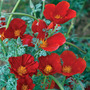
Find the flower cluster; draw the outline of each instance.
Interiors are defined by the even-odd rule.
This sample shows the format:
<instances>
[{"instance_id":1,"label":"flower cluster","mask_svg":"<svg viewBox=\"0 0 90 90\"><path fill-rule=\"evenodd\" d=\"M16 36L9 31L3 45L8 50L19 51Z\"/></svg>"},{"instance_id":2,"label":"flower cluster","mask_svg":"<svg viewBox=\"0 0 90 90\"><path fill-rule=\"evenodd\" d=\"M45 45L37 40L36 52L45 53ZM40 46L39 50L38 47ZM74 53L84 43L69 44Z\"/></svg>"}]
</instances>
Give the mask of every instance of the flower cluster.
<instances>
[{"instance_id":1,"label":"flower cluster","mask_svg":"<svg viewBox=\"0 0 90 90\"><path fill-rule=\"evenodd\" d=\"M0 29L0 36L1 40L4 40L6 38L13 39L11 38L16 39L19 37L20 37L23 45L27 45L30 47L34 48L35 46L35 44L39 47L37 48L45 49L43 50L51 52L56 50L66 42L66 38L65 37L61 32L57 32L57 27L60 27L60 24L62 24L66 22L75 17L76 17L76 11L69 9L70 4L66 1L61 1L63 2L59 2L56 6L53 4L49 4L45 5L45 9L43 13L46 19L48 19L52 21L48 26L45 21L41 19L36 20L32 23L32 27L31 28L33 32L33 34L32 35L28 34L25 34L25 33L27 26L24 20L18 18L14 18L10 23L8 28L6 29L4 28ZM9 69L10 69L10 73L16 74L15 75L17 79L18 77L17 84L17 90L34 90L32 89L36 86L35 85L33 82L32 77L34 74L37 75L37 69L43 73L44 75L49 76L47 75L52 75L56 73L58 73L67 76L71 76L80 73L80 74L85 70L86 66L86 62L85 60L81 58L77 58L75 54L71 51L67 50L60 55L59 55L56 53L51 53L50 55L44 56L39 57L37 61L34 61L34 57L33 56L29 54L25 54L21 56L14 57L10 57L9 60L8 60L11 66ZM33 38L36 38L40 42L34 44L33 42ZM52 30L51 34L48 34L48 32L51 28ZM35 34L38 33L37 35ZM62 62L64 63L61 63Z\"/></svg>"}]
</instances>

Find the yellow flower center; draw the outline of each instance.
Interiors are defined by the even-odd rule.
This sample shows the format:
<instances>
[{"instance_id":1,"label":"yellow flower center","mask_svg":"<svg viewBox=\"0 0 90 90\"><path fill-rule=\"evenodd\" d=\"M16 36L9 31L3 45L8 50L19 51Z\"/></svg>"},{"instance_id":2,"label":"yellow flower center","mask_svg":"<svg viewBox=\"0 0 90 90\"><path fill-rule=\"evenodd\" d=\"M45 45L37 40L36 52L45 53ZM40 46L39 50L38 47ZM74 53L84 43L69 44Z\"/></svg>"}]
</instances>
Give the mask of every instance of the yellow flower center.
<instances>
[{"instance_id":1,"label":"yellow flower center","mask_svg":"<svg viewBox=\"0 0 90 90\"><path fill-rule=\"evenodd\" d=\"M27 70L26 71L26 67L20 66L17 71L20 76L23 76L21 75L26 74Z\"/></svg>"},{"instance_id":2,"label":"yellow flower center","mask_svg":"<svg viewBox=\"0 0 90 90\"><path fill-rule=\"evenodd\" d=\"M20 36L20 32L22 31L18 30L15 30L14 34L16 35L14 36Z\"/></svg>"},{"instance_id":3,"label":"yellow flower center","mask_svg":"<svg viewBox=\"0 0 90 90\"><path fill-rule=\"evenodd\" d=\"M63 72L66 73L71 73L71 68L72 70L71 66L64 66L62 69Z\"/></svg>"},{"instance_id":4,"label":"yellow flower center","mask_svg":"<svg viewBox=\"0 0 90 90\"><path fill-rule=\"evenodd\" d=\"M42 42L42 44L40 44L40 47L47 47L47 40L43 40L45 39L41 40Z\"/></svg>"},{"instance_id":5,"label":"yellow flower center","mask_svg":"<svg viewBox=\"0 0 90 90\"><path fill-rule=\"evenodd\" d=\"M46 65L45 69L44 70L45 73L48 74L52 71L52 66L50 65Z\"/></svg>"},{"instance_id":6,"label":"yellow flower center","mask_svg":"<svg viewBox=\"0 0 90 90\"><path fill-rule=\"evenodd\" d=\"M56 15L55 18L58 19L62 19L62 17L60 15Z\"/></svg>"},{"instance_id":7,"label":"yellow flower center","mask_svg":"<svg viewBox=\"0 0 90 90\"><path fill-rule=\"evenodd\" d=\"M21 90L28 90L28 85L23 84Z\"/></svg>"}]
</instances>

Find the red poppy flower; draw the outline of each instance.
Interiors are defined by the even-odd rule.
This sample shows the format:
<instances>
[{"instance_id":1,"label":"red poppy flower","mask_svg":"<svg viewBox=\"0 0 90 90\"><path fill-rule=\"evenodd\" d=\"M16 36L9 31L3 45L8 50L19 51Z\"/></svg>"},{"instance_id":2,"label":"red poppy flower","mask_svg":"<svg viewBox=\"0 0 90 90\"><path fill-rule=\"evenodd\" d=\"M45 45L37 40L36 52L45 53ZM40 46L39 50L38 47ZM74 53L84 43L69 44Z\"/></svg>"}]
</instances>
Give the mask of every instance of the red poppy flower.
<instances>
[{"instance_id":1,"label":"red poppy flower","mask_svg":"<svg viewBox=\"0 0 90 90\"><path fill-rule=\"evenodd\" d=\"M43 13L46 19L48 19L58 24L62 24L75 17L76 17L76 11L75 11L71 9L69 9L70 5L67 1L61 1L63 2L59 2L56 6L53 4L47 4L45 5L45 9Z\"/></svg>"},{"instance_id":2,"label":"red poppy flower","mask_svg":"<svg viewBox=\"0 0 90 90\"><path fill-rule=\"evenodd\" d=\"M17 38L22 36L26 30L27 25L26 25L24 20L18 18L14 18L16 19L13 19L9 25L9 26L6 31L5 33L5 37L8 38L12 38L17 39Z\"/></svg>"},{"instance_id":3,"label":"red poppy flower","mask_svg":"<svg viewBox=\"0 0 90 90\"><path fill-rule=\"evenodd\" d=\"M21 38L23 45L27 45L33 47L34 47L34 44L32 42L33 37L32 36L28 34L24 34Z\"/></svg>"},{"instance_id":4,"label":"red poppy flower","mask_svg":"<svg viewBox=\"0 0 90 90\"><path fill-rule=\"evenodd\" d=\"M77 59L75 55L72 51L67 51L69 50L65 51L60 55L60 57L63 62L62 69L61 73L66 76L70 76L80 73L80 74L83 73L84 69L85 71L86 65L86 61L81 58L79 58Z\"/></svg>"},{"instance_id":5,"label":"red poppy flower","mask_svg":"<svg viewBox=\"0 0 90 90\"><path fill-rule=\"evenodd\" d=\"M17 80L17 90L33 90L33 89L35 86L35 84L33 84L33 80L27 75L26 76Z\"/></svg>"},{"instance_id":6,"label":"red poppy flower","mask_svg":"<svg viewBox=\"0 0 90 90\"><path fill-rule=\"evenodd\" d=\"M33 74L37 74L38 62L36 61L35 63L34 58L34 57L29 54L24 54L24 55L16 57L10 57L9 60L8 60L11 66L10 71L11 73L15 74L17 78L22 77L24 77L24 75L29 74L31 77Z\"/></svg>"},{"instance_id":7,"label":"red poppy flower","mask_svg":"<svg viewBox=\"0 0 90 90\"><path fill-rule=\"evenodd\" d=\"M55 53L50 54L52 55L42 56L38 58L39 62L39 69L43 74L47 75L51 75L56 73L60 73L61 71L61 64L59 55Z\"/></svg>"},{"instance_id":8,"label":"red poppy flower","mask_svg":"<svg viewBox=\"0 0 90 90\"><path fill-rule=\"evenodd\" d=\"M54 51L58 49L59 47L59 46L63 45L66 41L66 40L63 34L61 33L56 33L58 34L54 34L54 35L50 37L45 40L46 39L41 40L42 42L42 44L40 44L40 47L45 50L48 51Z\"/></svg>"},{"instance_id":9,"label":"red poppy flower","mask_svg":"<svg viewBox=\"0 0 90 90\"><path fill-rule=\"evenodd\" d=\"M42 39L46 38L45 37L45 34L46 32L42 30L47 28L47 23L46 25L45 21L39 19L38 18L39 22L35 20L32 25L32 30L34 33L34 34L38 32L37 38Z\"/></svg>"}]
</instances>

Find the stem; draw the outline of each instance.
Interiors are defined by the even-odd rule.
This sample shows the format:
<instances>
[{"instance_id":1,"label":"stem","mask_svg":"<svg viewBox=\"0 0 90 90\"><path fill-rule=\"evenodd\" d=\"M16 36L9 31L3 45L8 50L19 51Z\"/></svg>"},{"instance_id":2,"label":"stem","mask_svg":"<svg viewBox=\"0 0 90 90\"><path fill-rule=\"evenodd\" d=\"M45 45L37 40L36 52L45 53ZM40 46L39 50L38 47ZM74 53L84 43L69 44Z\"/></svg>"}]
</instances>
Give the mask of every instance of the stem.
<instances>
[{"instance_id":1,"label":"stem","mask_svg":"<svg viewBox=\"0 0 90 90\"><path fill-rule=\"evenodd\" d=\"M44 80L44 84L43 82L44 86L46 81L47 76L45 76Z\"/></svg>"},{"instance_id":2,"label":"stem","mask_svg":"<svg viewBox=\"0 0 90 90\"><path fill-rule=\"evenodd\" d=\"M50 83L48 88L50 89L51 83L52 83L52 79L51 78Z\"/></svg>"},{"instance_id":3,"label":"stem","mask_svg":"<svg viewBox=\"0 0 90 90\"><path fill-rule=\"evenodd\" d=\"M27 16L34 19L35 21L36 19L39 23L39 20L33 16L28 14L22 13L8 13L6 14L16 15Z\"/></svg>"},{"instance_id":4,"label":"stem","mask_svg":"<svg viewBox=\"0 0 90 90\"><path fill-rule=\"evenodd\" d=\"M65 79L66 81L66 76L64 76L62 84L64 87Z\"/></svg>"},{"instance_id":5,"label":"stem","mask_svg":"<svg viewBox=\"0 0 90 90\"><path fill-rule=\"evenodd\" d=\"M72 46L76 48L82 52L82 53L86 54L86 52L81 49L74 44L73 44L69 42L64 43Z\"/></svg>"},{"instance_id":6,"label":"stem","mask_svg":"<svg viewBox=\"0 0 90 90\"><path fill-rule=\"evenodd\" d=\"M45 76L43 84L43 88L45 85L45 84L47 76Z\"/></svg>"},{"instance_id":7,"label":"stem","mask_svg":"<svg viewBox=\"0 0 90 90\"><path fill-rule=\"evenodd\" d=\"M14 13L19 4L21 0L18 0L11 13ZM7 23L7 27L5 28L8 28L10 22L13 15L10 15L10 16Z\"/></svg>"},{"instance_id":8,"label":"stem","mask_svg":"<svg viewBox=\"0 0 90 90\"><path fill-rule=\"evenodd\" d=\"M45 0L43 0L43 5L42 9L41 18L42 20L44 8L45 4Z\"/></svg>"},{"instance_id":9,"label":"stem","mask_svg":"<svg viewBox=\"0 0 90 90\"><path fill-rule=\"evenodd\" d=\"M34 17L36 17L36 14L34 5L32 1L33 0L30 0L30 6L34 13Z\"/></svg>"},{"instance_id":10,"label":"stem","mask_svg":"<svg viewBox=\"0 0 90 90\"><path fill-rule=\"evenodd\" d=\"M82 89L83 90L85 90L83 85L82 85L81 81L78 81L78 82L80 85Z\"/></svg>"},{"instance_id":11,"label":"stem","mask_svg":"<svg viewBox=\"0 0 90 90\"><path fill-rule=\"evenodd\" d=\"M1 13L3 2L3 0L1 0L0 9L0 15L1 17Z\"/></svg>"},{"instance_id":12,"label":"stem","mask_svg":"<svg viewBox=\"0 0 90 90\"><path fill-rule=\"evenodd\" d=\"M74 25L75 18L73 18L71 22L71 24L67 33L68 36L71 31Z\"/></svg>"},{"instance_id":13,"label":"stem","mask_svg":"<svg viewBox=\"0 0 90 90\"><path fill-rule=\"evenodd\" d=\"M5 46L4 45L2 40L0 38L0 41L2 48L4 55L6 56Z\"/></svg>"},{"instance_id":14,"label":"stem","mask_svg":"<svg viewBox=\"0 0 90 90\"><path fill-rule=\"evenodd\" d=\"M51 33L47 38L51 36L55 31L58 25L57 23L54 29Z\"/></svg>"},{"instance_id":15,"label":"stem","mask_svg":"<svg viewBox=\"0 0 90 90\"><path fill-rule=\"evenodd\" d=\"M50 75L50 77L54 80L61 90L64 90L63 86L59 83L59 82L54 76Z\"/></svg>"}]
</instances>

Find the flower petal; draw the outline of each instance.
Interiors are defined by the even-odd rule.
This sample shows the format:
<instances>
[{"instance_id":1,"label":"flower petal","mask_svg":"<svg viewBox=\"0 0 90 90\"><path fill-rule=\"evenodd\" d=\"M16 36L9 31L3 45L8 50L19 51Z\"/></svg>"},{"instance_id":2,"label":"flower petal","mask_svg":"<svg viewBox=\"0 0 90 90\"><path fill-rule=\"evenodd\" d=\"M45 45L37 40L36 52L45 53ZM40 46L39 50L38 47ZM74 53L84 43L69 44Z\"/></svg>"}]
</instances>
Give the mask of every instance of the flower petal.
<instances>
[{"instance_id":1,"label":"flower petal","mask_svg":"<svg viewBox=\"0 0 90 90\"><path fill-rule=\"evenodd\" d=\"M21 38L23 45L27 45L33 47L34 47L34 44L32 42L33 37L32 36L28 34L24 34Z\"/></svg>"},{"instance_id":2,"label":"flower petal","mask_svg":"<svg viewBox=\"0 0 90 90\"><path fill-rule=\"evenodd\" d=\"M55 9L55 5L53 4L46 4L45 7L45 9L43 13L46 19L48 19L52 21L52 16Z\"/></svg>"}]
</instances>

